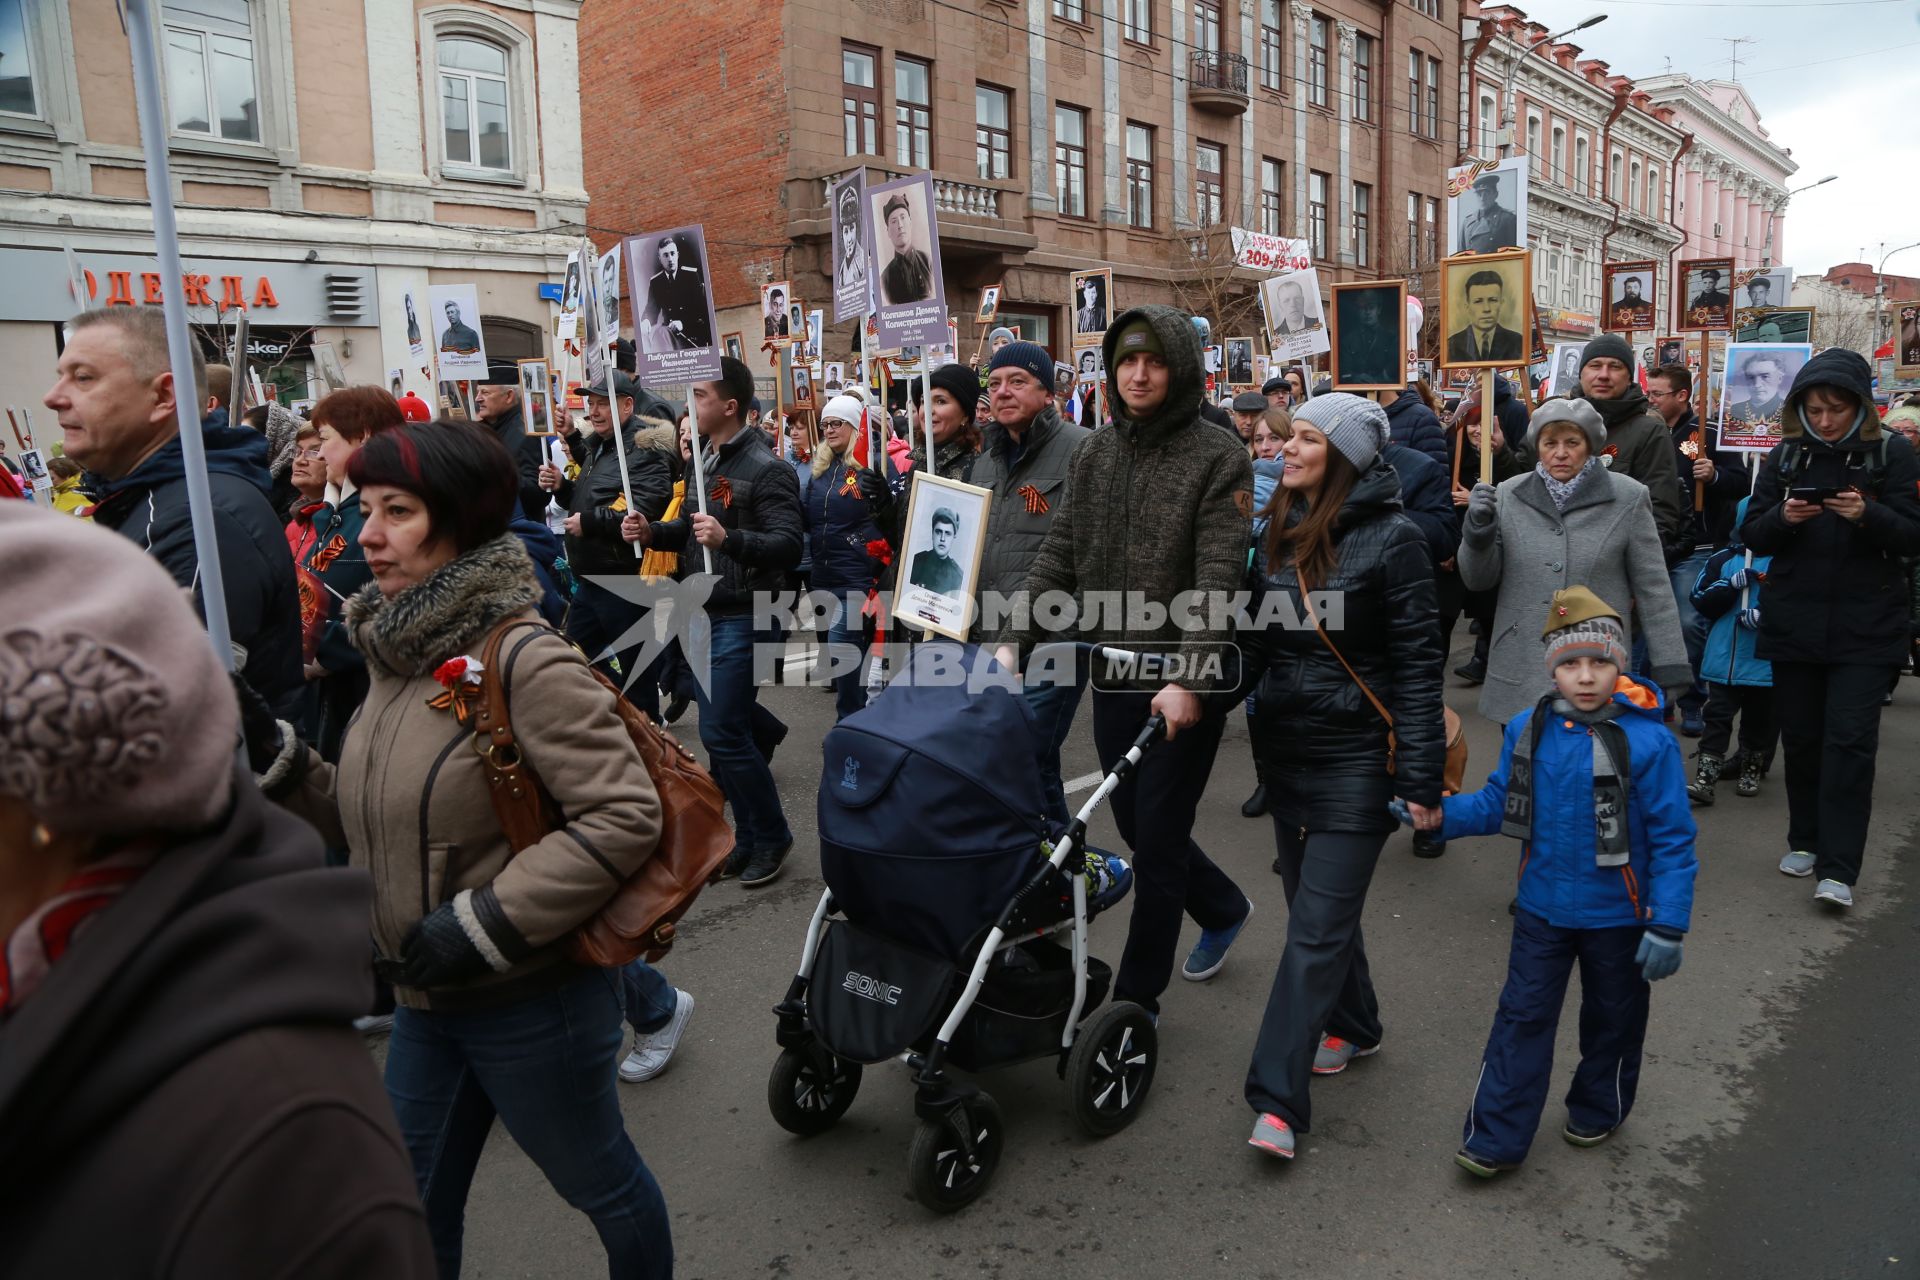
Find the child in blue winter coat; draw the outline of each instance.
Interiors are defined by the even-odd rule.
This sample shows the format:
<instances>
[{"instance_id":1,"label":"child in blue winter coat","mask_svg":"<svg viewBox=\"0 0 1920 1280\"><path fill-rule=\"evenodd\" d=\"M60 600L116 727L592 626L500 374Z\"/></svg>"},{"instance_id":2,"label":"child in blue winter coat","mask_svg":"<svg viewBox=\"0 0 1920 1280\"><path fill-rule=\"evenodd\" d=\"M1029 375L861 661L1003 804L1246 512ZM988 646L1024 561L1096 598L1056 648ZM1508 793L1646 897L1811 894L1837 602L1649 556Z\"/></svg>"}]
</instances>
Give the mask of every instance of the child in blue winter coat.
<instances>
[{"instance_id":1,"label":"child in blue winter coat","mask_svg":"<svg viewBox=\"0 0 1920 1280\"><path fill-rule=\"evenodd\" d=\"M1690 812L1680 751L1664 725L1661 691L1622 677L1629 664L1628 633L1618 612L1582 586L1555 592L1544 632L1553 691L1506 726L1499 764L1482 790L1445 798L1442 839L1502 832L1522 841L1517 903L1507 979L1488 1040L1456 1163L1480 1177L1519 1167L1535 1136L1550 1086L1553 1046L1568 979L1577 962L1581 973L1580 1058L1567 1098L1566 1141L1581 1148L1598 1145L1624 1123L1636 1097L1652 982L1678 970L1691 910L1696 828Z\"/></svg>"},{"instance_id":2,"label":"child in blue winter coat","mask_svg":"<svg viewBox=\"0 0 1920 1280\"><path fill-rule=\"evenodd\" d=\"M1739 720L1738 796L1755 797L1772 762L1779 734L1772 711L1772 664L1756 655L1762 588L1771 563L1771 556L1749 556L1738 532L1749 500L1741 499L1728 545L1715 552L1702 570L1690 596L1698 614L1713 620L1699 671L1708 688L1704 730L1689 795L1695 805L1713 805L1716 780L1735 769L1727 753L1736 714Z\"/></svg>"}]
</instances>

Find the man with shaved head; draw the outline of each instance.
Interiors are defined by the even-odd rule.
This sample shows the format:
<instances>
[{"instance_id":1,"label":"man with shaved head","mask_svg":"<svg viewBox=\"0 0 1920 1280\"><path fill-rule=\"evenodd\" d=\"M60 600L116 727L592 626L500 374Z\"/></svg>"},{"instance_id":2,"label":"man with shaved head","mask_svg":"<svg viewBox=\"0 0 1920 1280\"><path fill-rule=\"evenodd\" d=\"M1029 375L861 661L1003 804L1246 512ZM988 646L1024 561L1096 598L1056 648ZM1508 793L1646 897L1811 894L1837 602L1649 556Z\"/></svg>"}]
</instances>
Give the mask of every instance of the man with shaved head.
<instances>
[{"instance_id":1,"label":"man with shaved head","mask_svg":"<svg viewBox=\"0 0 1920 1280\"><path fill-rule=\"evenodd\" d=\"M55 383L43 399L60 426L64 453L89 472L99 498L94 521L125 534L156 559L201 608L203 574L188 506L186 467L178 426L178 394L190 395L190 419L202 425L214 529L236 662L248 682L288 720L304 684L298 593L290 552L270 499L266 441L259 433L219 421L207 422L198 408L209 402L204 358L196 347L189 356L196 386L183 392L175 388L163 315L159 308L114 308L84 312L70 320Z\"/></svg>"}]
</instances>

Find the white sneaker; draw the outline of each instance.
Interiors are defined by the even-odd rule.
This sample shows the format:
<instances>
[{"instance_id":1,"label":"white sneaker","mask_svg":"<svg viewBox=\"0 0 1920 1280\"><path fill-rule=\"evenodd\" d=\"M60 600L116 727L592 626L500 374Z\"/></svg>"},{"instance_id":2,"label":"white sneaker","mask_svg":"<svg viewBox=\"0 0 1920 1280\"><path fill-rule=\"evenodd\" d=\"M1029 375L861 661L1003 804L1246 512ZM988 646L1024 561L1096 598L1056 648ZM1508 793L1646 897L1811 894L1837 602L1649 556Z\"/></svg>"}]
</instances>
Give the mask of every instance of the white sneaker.
<instances>
[{"instance_id":1,"label":"white sneaker","mask_svg":"<svg viewBox=\"0 0 1920 1280\"><path fill-rule=\"evenodd\" d=\"M1806 877L1812 875L1816 862L1816 855L1807 851L1791 851L1782 858L1778 869L1784 874L1797 877Z\"/></svg>"},{"instance_id":2,"label":"white sneaker","mask_svg":"<svg viewBox=\"0 0 1920 1280\"><path fill-rule=\"evenodd\" d=\"M695 1007L694 997L686 991L676 989L676 1005L672 1017L664 1027L650 1034L637 1034L633 1047L619 1068L618 1073L620 1080L631 1083L644 1082L662 1073L668 1065Z\"/></svg>"},{"instance_id":3,"label":"white sneaker","mask_svg":"<svg viewBox=\"0 0 1920 1280\"><path fill-rule=\"evenodd\" d=\"M1850 908L1853 904L1852 887L1833 879L1821 879L1816 888L1815 899Z\"/></svg>"},{"instance_id":4,"label":"white sneaker","mask_svg":"<svg viewBox=\"0 0 1920 1280\"><path fill-rule=\"evenodd\" d=\"M367 1036L391 1034L393 1022L393 1014L363 1016L353 1020L354 1029Z\"/></svg>"}]
</instances>

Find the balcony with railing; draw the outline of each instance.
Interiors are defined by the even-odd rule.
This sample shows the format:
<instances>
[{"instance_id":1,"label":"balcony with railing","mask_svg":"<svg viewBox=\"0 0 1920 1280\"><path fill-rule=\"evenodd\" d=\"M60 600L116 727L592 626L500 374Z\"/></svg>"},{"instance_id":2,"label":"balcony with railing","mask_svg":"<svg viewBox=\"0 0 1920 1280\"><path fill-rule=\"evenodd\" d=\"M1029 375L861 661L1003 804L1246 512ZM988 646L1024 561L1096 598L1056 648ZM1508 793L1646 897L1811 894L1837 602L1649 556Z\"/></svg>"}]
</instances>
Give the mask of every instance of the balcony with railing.
<instances>
[{"instance_id":1,"label":"balcony with railing","mask_svg":"<svg viewBox=\"0 0 1920 1280\"><path fill-rule=\"evenodd\" d=\"M1249 61L1242 54L1210 51L1197 51L1191 54L1188 81L1188 101L1196 109L1219 115L1232 116L1244 113L1249 105Z\"/></svg>"},{"instance_id":2,"label":"balcony with railing","mask_svg":"<svg viewBox=\"0 0 1920 1280\"><path fill-rule=\"evenodd\" d=\"M1027 226L1026 196L1018 183L1010 180L973 180L933 174L935 214L939 220L942 244L1021 253L1033 248L1037 241ZM800 181L793 193L789 232L797 238L826 234L828 190L850 170L838 170ZM879 184L904 175L910 171L867 165L868 183Z\"/></svg>"}]
</instances>

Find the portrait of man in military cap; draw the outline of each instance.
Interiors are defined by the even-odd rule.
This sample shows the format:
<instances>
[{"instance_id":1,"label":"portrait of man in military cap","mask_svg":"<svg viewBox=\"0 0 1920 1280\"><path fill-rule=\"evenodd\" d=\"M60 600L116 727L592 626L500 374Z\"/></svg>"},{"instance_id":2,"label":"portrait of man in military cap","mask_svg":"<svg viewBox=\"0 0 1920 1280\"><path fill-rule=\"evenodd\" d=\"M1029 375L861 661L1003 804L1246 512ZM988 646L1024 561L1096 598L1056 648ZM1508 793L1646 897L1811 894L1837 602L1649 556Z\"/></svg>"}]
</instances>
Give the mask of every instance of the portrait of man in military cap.
<instances>
[{"instance_id":1,"label":"portrait of man in military cap","mask_svg":"<svg viewBox=\"0 0 1920 1280\"><path fill-rule=\"evenodd\" d=\"M933 296L934 288L928 238L923 214L918 217L908 191L895 191L888 194L881 211L887 245L892 257L881 274L882 301L892 304L923 301Z\"/></svg>"}]
</instances>

